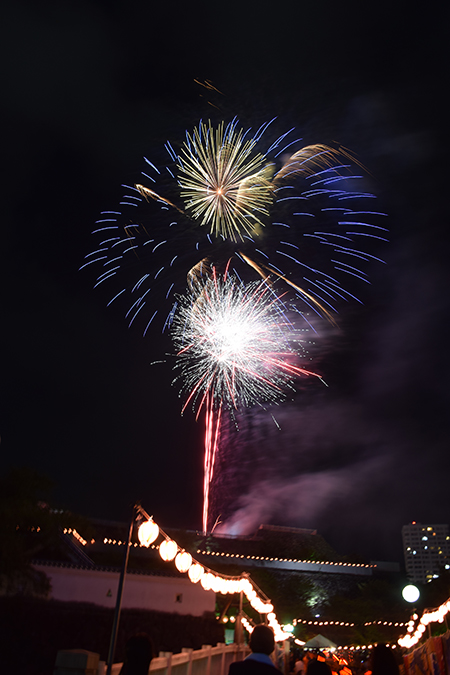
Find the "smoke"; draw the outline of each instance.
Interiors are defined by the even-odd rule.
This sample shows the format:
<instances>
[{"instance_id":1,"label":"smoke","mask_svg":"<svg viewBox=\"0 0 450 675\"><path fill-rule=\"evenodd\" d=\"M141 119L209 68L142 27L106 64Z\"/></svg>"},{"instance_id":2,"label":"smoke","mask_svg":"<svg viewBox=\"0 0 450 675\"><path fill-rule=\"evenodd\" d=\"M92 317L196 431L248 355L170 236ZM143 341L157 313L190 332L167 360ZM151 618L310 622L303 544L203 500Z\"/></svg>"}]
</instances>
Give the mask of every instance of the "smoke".
<instances>
[{"instance_id":1,"label":"smoke","mask_svg":"<svg viewBox=\"0 0 450 675\"><path fill-rule=\"evenodd\" d=\"M264 481L254 486L249 493L243 496L238 509L229 520L218 528L218 532L236 535L243 535L253 533L260 524L272 522L275 518L277 522L285 522L310 527L321 519L321 515L350 495L354 499L360 499L365 483L375 474L389 467L389 458L375 459L346 468L319 472L294 477L290 480L276 479L272 481ZM358 484L354 485L355 474L358 478Z\"/></svg>"},{"instance_id":2,"label":"smoke","mask_svg":"<svg viewBox=\"0 0 450 675\"><path fill-rule=\"evenodd\" d=\"M448 425L443 423L448 407L447 367L442 361L442 313L447 311L448 300L442 296L443 271L417 262L419 240L411 238L402 242L403 247L390 267L392 277L380 286L385 305L361 314L361 322L352 321L345 326L344 337L334 350L331 343L327 348L322 371L330 388L308 387L293 400L268 410L248 411L238 419L239 433L230 425L224 432L221 451L223 474L218 482L216 511L222 515L221 533L250 534L262 523L315 528L341 553L356 552L373 559L401 559L401 526L413 520L425 522L448 522L450 516L447 501L448 454L445 449ZM281 430L271 421L273 413Z\"/></svg>"},{"instance_id":3,"label":"smoke","mask_svg":"<svg viewBox=\"0 0 450 675\"><path fill-rule=\"evenodd\" d=\"M369 520L372 524L374 533L383 526L395 498L390 487L397 468L398 455L389 450L396 440L387 438L387 430L365 417L363 407L347 401L320 401L306 407L293 403L279 410L277 416L281 432L274 424L262 419L263 412L253 413L251 423L243 426L231 450L227 447L229 465L218 487L221 497L222 522L217 532L233 534L251 534L261 524L275 524L319 529L323 534L343 544L345 537L353 551L364 543L358 533ZM384 493L384 505L380 505L379 496Z\"/></svg>"}]
</instances>

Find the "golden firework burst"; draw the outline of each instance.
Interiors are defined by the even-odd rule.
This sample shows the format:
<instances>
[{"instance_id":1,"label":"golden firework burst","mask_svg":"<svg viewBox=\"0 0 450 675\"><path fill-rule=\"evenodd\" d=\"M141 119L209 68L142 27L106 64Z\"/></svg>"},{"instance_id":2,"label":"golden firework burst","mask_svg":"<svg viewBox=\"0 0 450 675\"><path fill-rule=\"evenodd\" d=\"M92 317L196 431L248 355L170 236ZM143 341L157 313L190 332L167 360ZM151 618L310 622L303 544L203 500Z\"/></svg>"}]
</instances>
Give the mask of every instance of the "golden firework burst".
<instances>
[{"instance_id":1,"label":"golden firework burst","mask_svg":"<svg viewBox=\"0 0 450 675\"><path fill-rule=\"evenodd\" d=\"M229 124L225 129L223 122L215 130L211 124L202 123L194 131L192 135L188 134L178 159L179 182L186 209L195 220L200 220L201 225L209 226L211 234L224 237L236 241L254 233L268 215L272 197L272 177L274 168L264 155L255 152L256 139L245 140L244 129L236 130L236 124Z\"/></svg>"}]
</instances>

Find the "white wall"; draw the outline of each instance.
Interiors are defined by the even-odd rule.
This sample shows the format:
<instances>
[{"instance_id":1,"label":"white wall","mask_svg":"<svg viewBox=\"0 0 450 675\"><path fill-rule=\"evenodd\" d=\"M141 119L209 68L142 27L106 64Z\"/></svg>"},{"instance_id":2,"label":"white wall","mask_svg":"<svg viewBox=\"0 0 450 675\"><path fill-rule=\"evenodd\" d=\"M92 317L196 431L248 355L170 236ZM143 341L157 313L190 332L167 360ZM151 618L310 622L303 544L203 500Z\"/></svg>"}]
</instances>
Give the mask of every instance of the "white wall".
<instances>
[{"instance_id":1,"label":"white wall","mask_svg":"<svg viewBox=\"0 0 450 675\"><path fill-rule=\"evenodd\" d=\"M145 575L128 573L125 580L122 601L122 608L136 608L201 616L205 612L215 612L215 595L213 591L205 591L200 584L194 584L185 577L169 577ZM35 564L35 568L43 572L50 578L52 587L51 598L64 601L89 602L106 607L114 608L116 602L119 573L39 564Z\"/></svg>"}]
</instances>

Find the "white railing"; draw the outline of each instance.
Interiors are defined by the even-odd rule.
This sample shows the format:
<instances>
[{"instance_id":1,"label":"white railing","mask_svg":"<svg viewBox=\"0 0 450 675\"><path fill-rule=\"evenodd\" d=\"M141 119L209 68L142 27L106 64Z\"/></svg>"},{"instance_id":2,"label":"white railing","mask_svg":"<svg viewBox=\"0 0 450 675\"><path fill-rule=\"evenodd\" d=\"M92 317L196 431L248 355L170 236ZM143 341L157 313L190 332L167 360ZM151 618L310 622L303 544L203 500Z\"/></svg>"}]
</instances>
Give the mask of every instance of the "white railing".
<instances>
[{"instance_id":1,"label":"white railing","mask_svg":"<svg viewBox=\"0 0 450 675\"><path fill-rule=\"evenodd\" d=\"M201 650L193 650L189 648L184 648L181 653L174 654L170 652L160 652L158 656L151 661L149 675L227 675L230 664L235 661L244 659L250 652L249 647L244 644L240 645L234 644L227 645L220 643L213 647L204 644ZM119 675L123 663L119 663L112 666L112 675ZM103 661L99 666L98 675L104 675L106 671Z\"/></svg>"}]
</instances>

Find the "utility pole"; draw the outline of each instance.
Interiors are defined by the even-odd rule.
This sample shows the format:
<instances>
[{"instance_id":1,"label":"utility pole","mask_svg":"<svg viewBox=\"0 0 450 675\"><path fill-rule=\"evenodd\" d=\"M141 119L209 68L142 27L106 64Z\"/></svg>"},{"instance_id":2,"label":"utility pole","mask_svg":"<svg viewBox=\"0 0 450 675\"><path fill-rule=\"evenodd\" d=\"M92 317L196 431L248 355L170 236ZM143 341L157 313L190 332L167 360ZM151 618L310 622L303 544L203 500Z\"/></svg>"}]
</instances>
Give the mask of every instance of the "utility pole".
<instances>
[{"instance_id":1,"label":"utility pole","mask_svg":"<svg viewBox=\"0 0 450 675\"><path fill-rule=\"evenodd\" d=\"M120 618L123 589L128 564L129 552L136 515L137 505L134 505L128 533L128 537L125 545L125 549L121 571L119 579L114 617L107 662L107 675L111 675L114 658L119 622Z\"/></svg>"}]
</instances>

